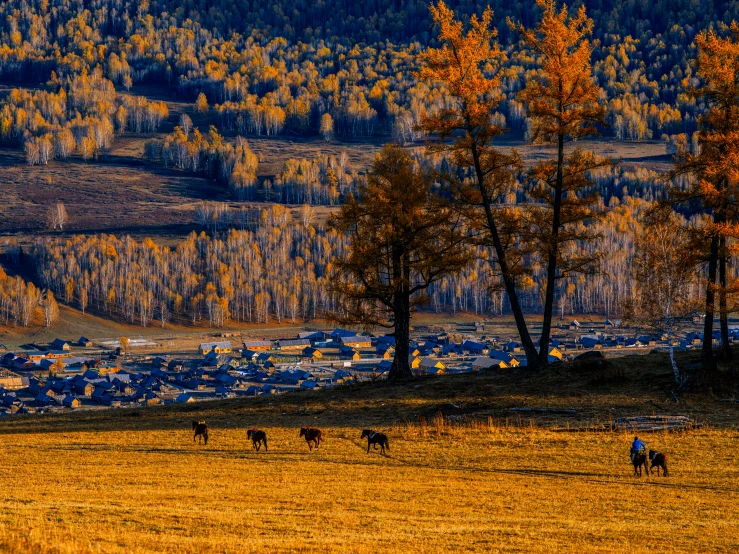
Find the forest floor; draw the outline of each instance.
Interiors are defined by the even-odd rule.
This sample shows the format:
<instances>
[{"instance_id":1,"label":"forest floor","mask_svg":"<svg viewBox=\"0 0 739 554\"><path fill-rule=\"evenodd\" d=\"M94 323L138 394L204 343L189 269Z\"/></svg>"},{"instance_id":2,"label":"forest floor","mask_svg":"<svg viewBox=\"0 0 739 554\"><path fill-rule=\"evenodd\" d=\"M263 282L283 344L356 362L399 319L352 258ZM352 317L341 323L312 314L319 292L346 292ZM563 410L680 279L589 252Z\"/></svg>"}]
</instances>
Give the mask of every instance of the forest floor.
<instances>
[{"instance_id":1,"label":"forest floor","mask_svg":"<svg viewBox=\"0 0 739 554\"><path fill-rule=\"evenodd\" d=\"M719 401L720 390L684 395L676 405L670 395L670 371L665 355L654 355L614 360L603 374L577 373L570 365L536 375L516 370L424 378L401 384L369 383L276 397L220 401L190 405L14 417L0 422L0 475L5 489L0 504L0 549L21 553L102 552L547 552L637 552L727 552L739 549L739 471L734 451L739 434L739 404ZM667 453L670 475L635 477L627 456L633 433L598 431L616 417L655 414L687 414L705 425L692 431L643 435L648 446ZM391 450L367 452L359 432L365 427L387 432ZM297 429L307 424L323 429L326 439L318 451L309 452ZM244 430L256 427L267 430L270 451L253 451ZM211 437L207 446L192 443L190 420L207 420ZM575 414L520 415L508 409L519 406L575 409Z\"/></svg>"}]
</instances>

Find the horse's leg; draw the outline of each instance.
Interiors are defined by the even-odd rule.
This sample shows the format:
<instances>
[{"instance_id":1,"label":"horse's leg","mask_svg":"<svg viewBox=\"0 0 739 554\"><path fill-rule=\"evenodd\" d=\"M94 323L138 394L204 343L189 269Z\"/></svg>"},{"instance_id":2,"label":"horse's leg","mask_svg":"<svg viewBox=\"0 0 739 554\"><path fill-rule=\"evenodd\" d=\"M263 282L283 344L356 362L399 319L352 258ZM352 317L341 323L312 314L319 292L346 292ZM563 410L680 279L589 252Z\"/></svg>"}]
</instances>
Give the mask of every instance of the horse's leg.
<instances>
[{"instance_id":1,"label":"horse's leg","mask_svg":"<svg viewBox=\"0 0 739 554\"><path fill-rule=\"evenodd\" d=\"M367 453L369 453L370 449L370 442L368 438Z\"/></svg>"}]
</instances>

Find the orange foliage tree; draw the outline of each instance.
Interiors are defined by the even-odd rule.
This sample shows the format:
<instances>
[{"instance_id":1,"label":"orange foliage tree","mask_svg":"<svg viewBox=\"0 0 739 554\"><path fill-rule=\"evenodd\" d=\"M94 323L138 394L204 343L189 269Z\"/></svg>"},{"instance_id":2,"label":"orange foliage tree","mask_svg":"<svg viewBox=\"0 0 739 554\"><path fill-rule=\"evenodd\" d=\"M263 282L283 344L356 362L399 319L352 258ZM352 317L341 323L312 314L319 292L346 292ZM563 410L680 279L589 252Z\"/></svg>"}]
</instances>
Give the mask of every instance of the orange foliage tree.
<instances>
[{"instance_id":1,"label":"orange foliage tree","mask_svg":"<svg viewBox=\"0 0 739 554\"><path fill-rule=\"evenodd\" d=\"M597 195L587 192L594 189L590 175L596 170L607 167L612 163L578 148L566 154L566 143L597 133L596 124L605 125L606 107L601 103L603 91L595 82L591 65L592 46L586 37L592 33L593 21L587 17L584 6L572 17L565 6L559 11L554 0L536 0L543 11L542 17L535 30L509 24L520 32L526 45L538 56L540 70L530 78L518 96L527 108L530 126L530 138L534 142L556 145L556 158L536 163L528 173L533 187L527 192L534 201L527 210L533 250L541 256L546 267L545 295L538 367L543 369L548 363L549 343L557 281L574 272L595 271L598 256L574 246L598 237L582 223L598 218Z\"/></svg>"},{"instance_id":2,"label":"orange foliage tree","mask_svg":"<svg viewBox=\"0 0 739 554\"><path fill-rule=\"evenodd\" d=\"M476 232L476 242L494 253L490 261L498 267L528 362L532 368L539 356L529 332L517 292L532 280L522 263L523 252L520 248L521 212L506 206L504 197L516 187L516 175L522 166L518 152L503 152L493 146L493 140L506 132L500 118L492 117L501 99L500 82L497 72L506 55L494 41L498 31L491 28L492 10L486 9L481 18L472 15L467 31L443 1L430 7L434 20L439 29L440 48L429 48L421 56L420 78L430 83L440 82L447 88L451 102L436 111L424 114L419 129L440 139L428 145L429 153L445 155L453 166L469 176L460 178L455 171L442 176Z\"/></svg>"},{"instance_id":3,"label":"orange foliage tree","mask_svg":"<svg viewBox=\"0 0 739 554\"><path fill-rule=\"evenodd\" d=\"M699 211L709 215L700 230L706 246L707 276L705 295L704 340L702 350L702 366L709 371L715 367L712 344L716 294L718 290L723 357L731 358L731 350L729 346L727 293L737 288L735 283L729 283L727 272L727 260L730 254L728 239L739 237L739 214L735 199L739 196L739 80L739 25L732 23L728 36L723 37L712 31L700 33L696 38L698 75L702 80L702 84L689 92L695 97L705 101L709 109L699 118L698 152L691 152L685 145L677 154L673 178L689 175L693 178L688 189L673 188L671 196L672 200L698 207Z\"/></svg>"}]
</instances>

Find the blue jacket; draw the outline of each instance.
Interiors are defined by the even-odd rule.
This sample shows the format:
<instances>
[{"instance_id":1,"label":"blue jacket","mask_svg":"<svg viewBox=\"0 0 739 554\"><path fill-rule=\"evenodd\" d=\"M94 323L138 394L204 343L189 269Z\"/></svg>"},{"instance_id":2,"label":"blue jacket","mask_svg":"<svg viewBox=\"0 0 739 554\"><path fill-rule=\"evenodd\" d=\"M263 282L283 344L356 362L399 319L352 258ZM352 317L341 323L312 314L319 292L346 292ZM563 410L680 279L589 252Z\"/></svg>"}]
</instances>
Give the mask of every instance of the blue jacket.
<instances>
[{"instance_id":1,"label":"blue jacket","mask_svg":"<svg viewBox=\"0 0 739 554\"><path fill-rule=\"evenodd\" d=\"M646 446L642 441L637 439L632 443L631 450L633 451L637 451L646 450Z\"/></svg>"}]
</instances>

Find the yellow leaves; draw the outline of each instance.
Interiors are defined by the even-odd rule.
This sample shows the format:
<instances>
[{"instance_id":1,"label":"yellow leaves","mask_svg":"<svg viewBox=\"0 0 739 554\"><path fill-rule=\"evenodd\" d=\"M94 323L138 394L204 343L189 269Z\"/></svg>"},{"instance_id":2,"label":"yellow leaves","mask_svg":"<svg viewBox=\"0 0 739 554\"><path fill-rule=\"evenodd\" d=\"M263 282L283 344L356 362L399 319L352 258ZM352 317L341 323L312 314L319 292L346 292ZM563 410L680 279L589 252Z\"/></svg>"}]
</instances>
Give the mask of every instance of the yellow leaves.
<instances>
[{"instance_id":1,"label":"yellow leaves","mask_svg":"<svg viewBox=\"0 0 739 554\"><path fill-rule=\"evenodd\" d=\"M195 103L196 111L201 114L207 113L208 109L208 104L206 96L201 92L198 96Z\"/></svg>"}]
</instances>

